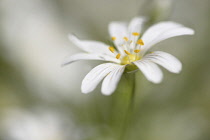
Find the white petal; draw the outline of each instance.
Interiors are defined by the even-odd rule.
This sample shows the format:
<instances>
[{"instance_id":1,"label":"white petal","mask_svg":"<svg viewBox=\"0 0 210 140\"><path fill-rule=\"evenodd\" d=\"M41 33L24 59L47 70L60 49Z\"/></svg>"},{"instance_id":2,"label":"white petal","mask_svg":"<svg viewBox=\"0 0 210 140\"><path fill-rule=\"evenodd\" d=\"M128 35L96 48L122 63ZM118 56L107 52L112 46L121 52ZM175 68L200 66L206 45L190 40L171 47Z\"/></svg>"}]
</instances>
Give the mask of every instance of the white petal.
<instances>
[{"instance_id":1,"label":"white petal","mask_svg":"<svg viewBox=\"0 0 210 140\"><path fill-rule=\"evenodd\" d=\"M118 65L113 71L109 73L103 81L102 86L102 94L107 95L108 95L112 94L115 90L120 80L125 68L125 65L121 66L123 65Z\"/></svg>"},{"instance_id":2,"label":"white petal","mask_svg":"<svg viewBox=\"0 0 210 140\"><path fill-rule=\"evenodd\" d=\"M121 60L119 59L115 59L117 58L112 56L106 55L101 55L100 57L104 58L104 61L108 61L116 63L119 63L117 64L121 63Z\"/></svg>"},{"instance_id":3,"label":"white petal","mask_svg":"<svg viewBox=\"0 0 210 140\"><path fill-rule=\"evenodd\" d=\"M132 19L128 27L129 36L131 36L128 38L131 38L133 32L136 32L141 33L143 25L145 21L145 18L143 17L136 17Z\"/></svg>"},{"instance_id":4,"label":"white petal","mask_svg":"<svg viewBox=\"0 0 210 140\"><path fill-rule=\"evenodd\" d=\"M62 65L64 66L65 65L70 64L76 61L83 60L103 60L105 59L101 57L96 54L81 53L80 53L73 55L67 58L66 59L63 63Z\"/></svg>"},{"instance_id":5,"label":"white petal","mask_svg":"<svg viewBox=\"0 0 210 140\"><path fill-rule=\"evenodd\" d=\"M104 77L108 74L118 66L117 64L109 63L104 63L106 64L102 64L97 66L90 71L85 77L82 82L82 84L81 89L83 93L88 93L93 91Z\"/></svg>"},{"instance_id":6,"label":"white petal","mask_svg":"<svg viewBox=\"0 0 210 140\"><path fill-rule=\"evenodd\" d=\"M192 35L194 34L194 30L191 29L183 26L180 24L172 22L162 22L157 24L156 24L149 28L145 33L142 38L142 41L143 39L145 45L143 46L142 47L142 52L143 54L155 44L161 41L172 37L184 35Z\"/></svg>"},{"instance_id":7,"label":"white petal","mask_svg":"<svg viewBox=\"0 0 210 140\"><path fill-rule=\"evenodd\" d=\"M79 54L75 54L71 56L66 58L62 64L62 66L64 66L68 64L70 64L76 61L85 60L96 60L109 61L117 63L120 63L120 60L116 59L116 58L105 55L101 55L90 53L91 54L87 53L77 53Z\"/></svg>"},{"instance_id":8,"label":"white petal","mask_svg":"<svg viewBox=\"0 0 210 140\"><path fill-rule=\"evenodd\" d=\"M154 63L148 60L144 59L141 60L133 62L142 72L148 80L154 83L159 83L161 82L163 78L163 74L159 67Z\"/></svg>"},{"instance_id":9,"label":"white petal","mask_svg":"<svg viewBox=\"0 0 210 140\"><path fill-rule=\"evenodd\" d=\"M128 37L127 24L124 22L111 22L109 25L109 33L111 37L116 37L116 40L114 42L119 52L122 53L123 51L122 47L119 46L122 45L124 43L124 39L122 38L127 37Z\"/></svg>"},{"instance_id":10,"label":"white petal","mask_svg":"<svg viewBox=\"0 0 210 140\"><path fill-rule=\"evenodd\" d=\"M97 41L81 40L80 40L75 36L71 34L70 33L69 38L72 42L73 43L81 49L85 51L90 53L94 53L105 54L109 55L112 53L109 50L109 46L101 42Z\"/></svg>"},{"instance_id":11,"label":"white petal","mask_svg":"<svg viewBox=\"0 0 210 140\"><path fill-rule=\"evenodd\" d=\"M154 62L155 63L159 64L160 65L169 71L173 73L179 73L181 71L182 67L182 65L180 61L175 57L170 54L164 52L158 51L155 52L151 54L146 55L145 58L146 59Z\"/></svg>"}]
</instances>

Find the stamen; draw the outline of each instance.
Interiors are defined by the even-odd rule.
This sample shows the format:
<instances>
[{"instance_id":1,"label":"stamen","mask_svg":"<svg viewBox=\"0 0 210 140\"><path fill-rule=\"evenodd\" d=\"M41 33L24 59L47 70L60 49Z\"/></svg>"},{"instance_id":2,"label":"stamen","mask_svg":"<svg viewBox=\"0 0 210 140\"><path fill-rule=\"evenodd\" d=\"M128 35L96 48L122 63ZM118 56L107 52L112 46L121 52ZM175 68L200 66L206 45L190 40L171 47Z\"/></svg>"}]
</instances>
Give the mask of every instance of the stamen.
<instances>
[{"instance_id":1,"label":"stamen","mask_svg":"<svg viewBox=\"0 0 210 140\"><path fill-rule=\"evenodd\" d=\"M116 37L114 37L110 38L114 41L116 40Z\"/></svg>"},{"instance_id":2,"label":"stamen","mask_svg":"<svg viewBox=\"0 0 210 140\"><path fill-rule=\"evenodd\" d=\"M126 50L123 51L128 55L131 55L129 54L131 53Z\"/></svg>"},{"instance_id":3,"label":"stamen","mask_svg":"<svg viewBox=\"0 0 210 140\"><path fill-rule=\"evenodd\" d=\"M115 51L114 47L110 46L109 49L113 54Z\"/></svg>"},{"instance_id":4,"label":"stamen","mask_svg":"<svg viewBox=\"0 0 210 140\"><path fill-rule=\"evenodd\" d=\"M141 35L137 32L133 32L132 35L134 36L138 36Z\"/></svg>"},{"instance_id":5,"label":"stamen","mask_svg":"<svg viewBox=\"0 0 210 140\"><path fill-rule=\"evenodd\" d=\"M142 39L139 39L137 42L137 44L142 45L144 45L144 43Z\"/></svg>"},{"instance_id":6,"label":"stamen","mask_svg":"<svg viewBox=\"0 0 210 140\"><path fill-rule=\"evenodd\" d=\"M137 49L133 51L136 53L139 53L141 51Z\"/></svg>"},{"instance_id":7,"label":"stamen","mask_svg":"<svg viewBox=\"0 0 210 140\"><path fill-rule=\"evenodd\" d=\"M118 53L116 56L117 59L119 59L121 55L121 54Z\"/></svg>"},{"instance_id":8,"label":"stamen","mask_svg":"<svg viewBox=\"0 0 210 140\"><path fill-rule=\"evenodd\" d=\"M122 38L126 41L130 40L126 37Z\"/></svg>"}]
</instances>

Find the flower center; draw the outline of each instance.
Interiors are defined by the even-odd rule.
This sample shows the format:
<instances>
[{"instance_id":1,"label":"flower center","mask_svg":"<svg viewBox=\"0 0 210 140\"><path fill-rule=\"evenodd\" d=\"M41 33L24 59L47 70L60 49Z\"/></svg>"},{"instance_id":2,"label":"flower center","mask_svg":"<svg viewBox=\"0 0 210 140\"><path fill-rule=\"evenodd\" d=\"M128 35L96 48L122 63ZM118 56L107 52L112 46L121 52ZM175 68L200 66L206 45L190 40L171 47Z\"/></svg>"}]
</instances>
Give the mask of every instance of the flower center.
<instances>
[{"instance_id":1,"label":"flower center","mask_svg":"<svg viewBox=\"0 0 210 140\"><path fill-rule=\"evenodd\" d=\"M141 46L145 45L142 39L139 39L140 33L136 32L133 32L131 37L123 37L124 42L121 44L115 44L119 46L117 47L122 47L124 51L125 54L123 54L122 50L120 51L116 51L114 47L112 46L109 47L110 52L111 52L115 55L116 59L120 59L121 63L119 64L123 65L126 65L126 69L125 70L126 72L130 72L135 70L138 69L137 66L132 63L133 62L141 59L143 57L139 54L141 50ZM112 37L112 39L114 42L118 39L116 37Z\"/></svg>"},{"instance_id":2,"label":"flower center","mask_svg":"<svg viewBox=\"0 0 210 140\"><path fill-rule=\"evenodd\" d=\"M139 55L135 54L131 54L124 56L121 61L122 66L123 65L130 64L133 62L141 59Z\"/></svg>"},{"instance_id":3,"label":"flower center","mask_svg":"<svg viewBox=\"0 0 210 140\"><path fill-rule=\"evenodd\" d=\"M123 65L127 65L125 71L126 72L130 72L135 70L138 69L137 66L132 63L133 62L141 59L141 57L139 55L135 54L129 54L131 55L124 56L121 60L121 64Z\"/></svg>"}]
</instances>

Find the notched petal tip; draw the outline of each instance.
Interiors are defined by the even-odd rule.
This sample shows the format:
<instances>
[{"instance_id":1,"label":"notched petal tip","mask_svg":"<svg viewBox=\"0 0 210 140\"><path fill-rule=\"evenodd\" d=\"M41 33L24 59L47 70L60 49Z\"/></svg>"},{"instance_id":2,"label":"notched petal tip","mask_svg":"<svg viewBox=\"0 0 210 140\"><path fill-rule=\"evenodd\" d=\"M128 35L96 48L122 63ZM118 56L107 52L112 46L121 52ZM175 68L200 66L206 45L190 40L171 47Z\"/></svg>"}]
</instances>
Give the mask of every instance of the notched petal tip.
<instances>
[{"instance_id":1,"label":"notched petal tip","mask_svg":"<svg viewBox=\"0 0 210 140\"><path fill-rule=\"evenodd\" d=\"M73 63L73 61L71 61L63 60L63 61L60 66L60 67L64 67L68 65L69 64Z\"/></svg>"},{"instance_id":2,"label":"notched petal tip","mask_svg":"<svg viewBox=\"0 0 210 140\"><path fill-rule=\"evenodd\" d=\"M189 34L190 35L194 35L195 33L195 31L193 29L189 28L188 27L189 32L188 30Z\"/></svg>"},{"instance_id":3,"label":"notched petal tip","mask_svg":"<svg viewBox=\"0 0 210 140\"><path fill-rule=\"evenodd\" d=\"M159 84L164 80L162 79L156 81L152 80L154 81L148 80L151 82L155 84Z\"/></svg>"},{"instance_id":4,"label":"notched petal tip","mask_svg":"<svg viewBox=\"0 0 210 140\"><path fill-rule=\"evenodd\" d=\"M75 62L76 61L80 61L78 60L75 60L71 61L66 61L62 63L61 63L60 67L64 67Z\"/></svg>"},{"instance_id":5,"label":"notched petal tip","mask_svg":"<svg viewBox=\"0 0 210 140\"><path fill-rule=\"evenodd\" d=\"M177 32L179 30L181 36L182 35L194 35L195 33L196 32L192 29L184 26L179 29L177 29ZM179 35L178 34L178 36L179 36Z\"/></svg>"},{"instance_id":6,"label":"notched petal tip","mask_svg":"<svg viewBox=\"0 0 210 140\"><path fill-rule=\"evenodd\" d=\"M95 89L94 87L90 87L89 85L89 87L85 84L84 83L84 79L83 79L81 87L81 91L83 94L87 94L91 92Z\"/></svg>"},{"instance_id":7,"label":"notched petal tip","mask_svg":"<svg viewBox=\"0 0 210 140\"><path fill-rule=\"evenodd\" d=\"M72 40L77 39L79 38L75 37L77 36L71 33L69 34L68 35L68 39L70 40L74 39Z\"/></svg>"},{"instance_id":8,"label":"notched petal tip","mask_svg":"<svg viewBox=\"0 0 210 140\"><path fill-rule=\"evenodd\" d=\"M102 94L106 96L108 96L112 95L114 91L112 92L101 91Z\"/></svg>"},{"instance_id":9,"label":"notched petal tip","mask_svg":"<svg viewBox=\"0 0 210 140\"><path fill-rule=\"evenodd\" d=\"M60 67L63 67L67 65L67 64L68 63L64 62L62 63L61 63Z\"/></svg>"},{"instance_id":10,"label":"notched petal tip","mask_svg":"<svg viewBox=\"0 0 210 140\"><path fill-rule=\"evenodd\" d=\"M92 91L88 91L82 87L81 86L81 91L83 94L87 94L91 92Z\"/></svg>"},{"instance_id":11,"label":"notched petal tip","mask_svg":"<svg viewBox=\"0 0 210 140\"><path fill-rule=\"evenodd\" d=\"M72 33L68 33L67 37L68 35L68 37L73 36L75 35Z\"/></svg>"},{"instance_id":12,"label":"notched petal tip","mask_svg":"<svg viewBox=\"0 0 210 140\"><path fill-rule=\"evenodd\" d=\"M142 22L140 23L148 21L148 18L144 16L137 16L133 18L132 17L131 21Z\"/></svg>"},{"instance_id":13,"label":"notched petal tip","mask_svg":"<svg viewBox=\"0 0 210 140\"><path fill-rule=\"evenodd\" d=\"M178 74L182 71L182 63L179 61L180 62L179 65L175 66L177 67L177 69L173 71L173 73Z\"/></svg>"}]
</instances>

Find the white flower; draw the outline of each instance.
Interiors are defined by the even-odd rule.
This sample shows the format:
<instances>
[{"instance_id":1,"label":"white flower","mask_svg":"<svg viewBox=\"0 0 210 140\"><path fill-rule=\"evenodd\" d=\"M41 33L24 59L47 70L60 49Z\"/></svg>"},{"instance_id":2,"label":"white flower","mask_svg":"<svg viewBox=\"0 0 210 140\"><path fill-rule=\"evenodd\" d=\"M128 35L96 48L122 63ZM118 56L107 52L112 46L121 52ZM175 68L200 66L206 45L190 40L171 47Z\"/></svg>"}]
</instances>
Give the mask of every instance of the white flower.
<instances>
[{"instance_id":1,"label":"white flower","mask_svg":"<svg viewBox=\"0 0 210 140\"><path fill-rule=\"evenodd\" d=\"M170 54L160 51L156 51L152 53L146 54L149 49L155 44L161 41L172 37L184 35L193 35L195 31L182 25L171 21L161 22L152 26L141 36L140 33L145 19L141 17L137 17L132 19L128 25L124 22L111 22L109 25L109 33L114 43L114 47L108 45L98 41L80 40L73 35L69 35L69 39L77 46L81 49L85 51L85 53L80 53L69 57L63 64L64 65L69 64L75 61L82 60L98 60L109 61L113 63L106 63L98 65L87 74L82 83L81 89L83 93L88 93L94 90L99 83L103 80L102 86L102 90L101 90L104 95L109 95L114 92L121 77L124 71L130 72L139 68L148 80L154 83L159 83L162 81L163 75L158 65L162 66L169 71L173 73L178 73L182 70L182 65L180 61L176 58Z\"/></svg>"},{"instance_id":2,"label":"white flower","mask_svg":"<svg viewBox=\"0 0 210 140\"><path fill-rule=\"evenodd\" d=\"M0 121L1 125L0 126L1 133L5 135L5 139L16 140L67 140L72 139L76 140L79 135L81 135L76 126L63 115L53 112L47 112L46 110L42 111L36 111L30 112L17 109L19 110L10 110L7 112L3 113L2 117Z\"/></svg>"}]
</instances>

